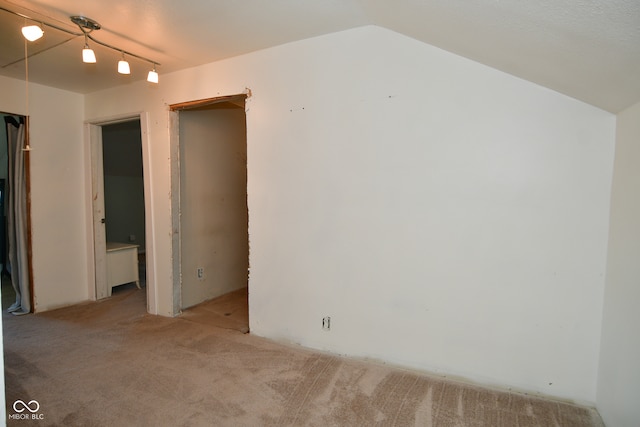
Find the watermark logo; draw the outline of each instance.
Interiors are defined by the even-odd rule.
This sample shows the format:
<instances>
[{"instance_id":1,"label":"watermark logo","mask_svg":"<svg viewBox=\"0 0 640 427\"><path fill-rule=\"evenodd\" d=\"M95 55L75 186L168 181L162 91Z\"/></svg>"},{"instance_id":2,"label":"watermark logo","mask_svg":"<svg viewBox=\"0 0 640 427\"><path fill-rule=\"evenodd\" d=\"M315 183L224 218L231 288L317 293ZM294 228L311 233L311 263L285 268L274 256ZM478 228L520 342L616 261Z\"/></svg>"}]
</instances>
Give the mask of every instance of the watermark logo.
<instances>
[{"instance_id":1,"label":"watermark logo","mask_svg":"<svg viewBox=\"0 0 640 427\"><path fill-rule=\"evenodd\" d=\"M9 419L18 420L40 420L44 419L44 414L39 413L40 407L39 401L34 400L30 400L27 404L22 400L16 400L13 404L13 409L15 413L7 415Z\"/></svg>"},{"instance_id":2,"label":"watermark logo","mask_svg":"<svg viewBox=\"0 0 640 427\"><path fill-rule=\"evenodd\" d=\"M13 407L14 411L18 413L21 413L27 410L32 413L37 413L40 407L39 402L35 400L32 400L27 403L21 400L18 400L14 402Z\"/></svg>"}]
</instances>

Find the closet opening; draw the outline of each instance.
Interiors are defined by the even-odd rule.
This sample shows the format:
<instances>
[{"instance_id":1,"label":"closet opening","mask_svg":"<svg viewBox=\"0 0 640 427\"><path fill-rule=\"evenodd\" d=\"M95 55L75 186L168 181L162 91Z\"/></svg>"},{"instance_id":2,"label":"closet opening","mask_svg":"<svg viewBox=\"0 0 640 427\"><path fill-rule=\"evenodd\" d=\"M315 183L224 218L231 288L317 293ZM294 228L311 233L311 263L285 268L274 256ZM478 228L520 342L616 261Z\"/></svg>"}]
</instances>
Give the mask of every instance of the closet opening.
<instances>
[{"instance_id":1,"label":"closet opening","mask_svg":"<svg viewBox=\"0 0 640 427\"><path fill-rule=\"evenodd\" d=\"M245 103L246 95L237 95L171 105L172 194L174 241L174 311L185 316L200 317L219 326L248 332L248 281L249 259L247 191L247 148Z\"/></svg>"}]
</instances>

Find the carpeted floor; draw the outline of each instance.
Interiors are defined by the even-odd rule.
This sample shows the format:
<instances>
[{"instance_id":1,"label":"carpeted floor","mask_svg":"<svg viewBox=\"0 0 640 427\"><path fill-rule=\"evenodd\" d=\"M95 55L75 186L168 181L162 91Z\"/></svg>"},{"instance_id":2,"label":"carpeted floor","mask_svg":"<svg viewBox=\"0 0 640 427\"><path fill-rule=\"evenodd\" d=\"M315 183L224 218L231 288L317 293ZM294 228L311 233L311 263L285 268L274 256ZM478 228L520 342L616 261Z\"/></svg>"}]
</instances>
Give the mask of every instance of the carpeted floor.
<instances>
[{"instance_id":1,"label":"carpeted floor","mask_svg":"<svg viewBox=\"0 0 640 427\"><path fill-rule=\"evenodd\" d=\"M247 334L246 291L241 291L190 310L179 318L164 318L145 314L145 290L122 288L109 299L39 314L15 317L3 312L7 411L9 426L409 426L574 426L578 427L603 426L596 410L518 394L489 390L373 363L323 354L292 346L287 346ZM15 419L18 413L41 419Z\"/></svg>"}]
</instances>

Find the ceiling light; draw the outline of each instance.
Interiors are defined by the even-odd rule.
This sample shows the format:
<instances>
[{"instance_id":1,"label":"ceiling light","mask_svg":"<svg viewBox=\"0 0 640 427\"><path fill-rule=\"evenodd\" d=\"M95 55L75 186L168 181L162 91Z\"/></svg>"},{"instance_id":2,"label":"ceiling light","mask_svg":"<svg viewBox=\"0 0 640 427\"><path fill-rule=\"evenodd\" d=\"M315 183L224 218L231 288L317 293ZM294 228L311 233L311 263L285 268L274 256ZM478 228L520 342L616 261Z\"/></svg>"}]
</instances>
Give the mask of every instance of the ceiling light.
<instances>
[{"instance_id":1,"label":"ceiling light","mask_svg":"<svg viewBox=\"0 0 640 427\"><path fill-rule=\"evenodd\" d=\"M92 31L101 29L101 25L96 21L86 17L82 16L70 16L70 20L78 26L82 31L85 35L91 33Z\"/></svg>"},{"instance_id":2,"label":"ceiling light","mask_svg":"<svg viewBox=\"0 0 640 427\"><path fill-rule=\"evenodd\" d=\"M124 52L122 52L122 58L118 63L118 73L123 74L130 74L130 68L129 63L125 60L124 56Z\"/></svg>"},{"instance_id":3,"label":"ceiling light","mask_svg":"<svg viewBox=\"0 0 640 427\"><path fill-rule=\"evenodd\" d=\"M86 63L96 63L96 57L94 51L90 48L88 44L87 36L85 33L85 45L82 52L83 62Z\"/></svg>"},{"instance_id":4,"label":"ceiling light","mask_svg":"<svg viewBox=\"0 0 640 427\"><path fill-rule=\"evenodd\" d=\"M29 25L31 26L26 26L22 27L22 33L25 38L29 41L33 41L37 40L43 36L44 32L38 25Z\"/></svg>"},{"instance_id":5,"label":"ceiling light","mask_svg":"<svg viewBox=\"0 0 640 427\"><path fill-rule=\"evenodd\" d=\"M158 62L122 49L116 47L98 40L92 36L92 32L101 29L101 25L94 20L83 16L71 16L70 20L79 28L80 32L70 30L50 22L45 22L10 10L0 6L0 11L8 12L23 19L24 27L22 27L22 32L25 38L30 41L34 41L40 39L44 34L43 27L46 26L60 32L68 34L74 38L84 36L85 41L82 56L84 63L97 63L95 52L90 48L88 43L89 39L96 45L121 53L122 57L118 64L118 72L122 74L131 74L131 69L129 64L124 55L152 64L153 68L148 74L147 81L157 84L159 79L156 67L160 65ZM50 49L63 43L58 43L44 50ZM29 21L38 23L33 25L26 25Z\"/></svg>"},{"instance_id":6,"label":"ceiling light","mask_svg":"<svg viewBox=\"0 0 640 427\"><path fill-rule=\"evenodd\" d=\"M147 79L148 82L154 83L158 83L159 81L159 77L157 72L156 71L156 65L154 62L154 65L153 70L149 71Z\"/></svg>"}]
</instances>

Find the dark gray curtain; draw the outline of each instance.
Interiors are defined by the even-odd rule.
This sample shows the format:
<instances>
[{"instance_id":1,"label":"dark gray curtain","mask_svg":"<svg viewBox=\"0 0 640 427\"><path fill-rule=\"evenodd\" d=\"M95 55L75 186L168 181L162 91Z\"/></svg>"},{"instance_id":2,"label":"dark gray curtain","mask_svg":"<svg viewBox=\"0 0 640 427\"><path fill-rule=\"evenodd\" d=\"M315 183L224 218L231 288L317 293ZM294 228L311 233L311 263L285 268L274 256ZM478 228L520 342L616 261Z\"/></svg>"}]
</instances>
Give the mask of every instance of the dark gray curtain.
<instances>
[{"instance_id":1,"label":"dark gray curtain","mask_svg":"<svg viewBox=\"0 0 640 427\"><path fill-rule=\"evenodd\" d=\"M10 121L7 124L8 173L7 212L7 228L9 269L16 296L16 300L7 310L15 315L28 314L31 310L29 284L26 230L27 221L26 212L26 189L25 172L24 151L26 132L25 124L21 123L16 124Z\"/></svg>"}]
</instances>

